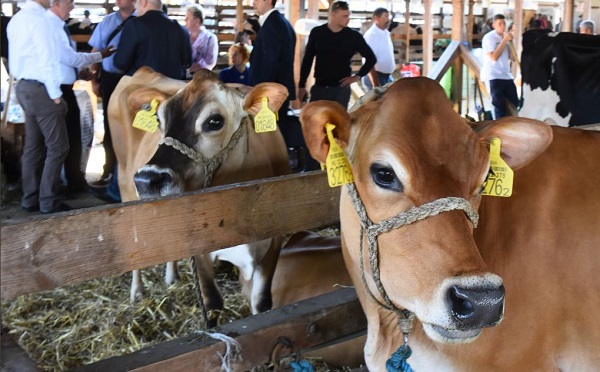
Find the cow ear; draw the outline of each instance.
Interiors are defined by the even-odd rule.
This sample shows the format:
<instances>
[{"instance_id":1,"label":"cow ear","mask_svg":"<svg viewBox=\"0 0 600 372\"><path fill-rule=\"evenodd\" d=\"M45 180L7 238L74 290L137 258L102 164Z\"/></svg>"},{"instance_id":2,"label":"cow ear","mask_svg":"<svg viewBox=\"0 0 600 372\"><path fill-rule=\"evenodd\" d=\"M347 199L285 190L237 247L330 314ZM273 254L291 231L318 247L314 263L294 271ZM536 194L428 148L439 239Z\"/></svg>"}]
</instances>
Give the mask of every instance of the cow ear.
<instances>
[{"instance_id":1,"label":"cow ear","mask_svg":"<svg viewBox=\"0 0 600 372\"><path fill-rule=\"evenodd\" d=\"M161 91L154 88L139 88L131 93L128 98L127 103L129 108L132 112L136 112L141 110L144 104L149 104L154 99L158 99L159 105L170 97L166 93Z\"/></svg>"},{"instance_id":2,"label":"cow ear","mask_svg":"<svg viewBox=\"0 0 600 372\"><path fill-rule=\"evenodd\" d=\"M251 115L254 116L259 112L262 106L262 98L267 96L269 109L274 112L277 112L288 96L287 88L282 85L275 83L262 83L257 85L246 95L243 106L243 109Z\"/></svg>"},{"instance_id":3,"label":"cow ear","mask_svg":"<svg viewBox=\"0 0 600 372\"><path fill-rule=\"evenodd\" d=\"M486 122L479 126L474 126L473 129L488 146L491 139L494 137L500 138L501 142L501 155L504 160L511 168L516 169L523 167L533 160L549 146L553 138L553 133L550 126L540 121L516 117L508 117L494 121Z\"/></svg>"},{"instance_id":4,"label":"cow ear","mask_svg":"<svg viewBox=\"0 0 600 372\"><path fill-rule=\"evenodd\" d=\"M312 157L321 163L324 163L328 153L330 145L326 133L325 124L330 123L336 126L332 133L340 146L345 149L347 148L349 141L351 129L351 120L349 115L342 105L336 102L330 101L316 101L308 104L303 108L300 117L304 138Z\"/></svg>"}]
</instances>

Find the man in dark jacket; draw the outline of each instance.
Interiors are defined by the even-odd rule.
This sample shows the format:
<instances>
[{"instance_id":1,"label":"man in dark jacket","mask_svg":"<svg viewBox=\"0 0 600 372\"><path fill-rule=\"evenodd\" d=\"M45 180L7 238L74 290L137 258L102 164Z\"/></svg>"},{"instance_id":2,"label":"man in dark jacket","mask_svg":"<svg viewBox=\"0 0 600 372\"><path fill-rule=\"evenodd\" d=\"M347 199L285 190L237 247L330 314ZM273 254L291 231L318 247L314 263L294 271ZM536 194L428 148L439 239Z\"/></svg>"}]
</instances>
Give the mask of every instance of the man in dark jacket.
<instances>
[{"instance_id":1,"label":"man in dark jacket","mask_svg":"<svg viewBox=\"0 0 600 372\"><path fill-rule=\"evenodd\" d=\"M294 80L294 70L293 66L296 38L295 32L289 22L274 8L276 0L253 0L253 6L256 12L260 16L259 21L261 26L253 46L253 50L250 59L250 74L249 79L252 86L264 82L274 82L284 85L288 90L289 94L288 99L280 108L279 115L280 120L286 117L289 104L289 100L294 100L296 96L296 88Z\"/></svg>"},{"instance_id":2,"label":"man in dark jacket","mask_svg":"<svg viewBox=\"0 0 600 372\"><path fill-rule=\"evenodd\" d=\"M140 67L147 66L168 77L176 79L184 79L186 70L191 63L191 49L189 33L175 21L169 19L166 14L162 12L162 4L160 0L137 0L136 7L138 17L130 20L124 27L117 51L114 57L115 66L124 71L125 75L133 75Z\"/></svg>"}]
</instances>

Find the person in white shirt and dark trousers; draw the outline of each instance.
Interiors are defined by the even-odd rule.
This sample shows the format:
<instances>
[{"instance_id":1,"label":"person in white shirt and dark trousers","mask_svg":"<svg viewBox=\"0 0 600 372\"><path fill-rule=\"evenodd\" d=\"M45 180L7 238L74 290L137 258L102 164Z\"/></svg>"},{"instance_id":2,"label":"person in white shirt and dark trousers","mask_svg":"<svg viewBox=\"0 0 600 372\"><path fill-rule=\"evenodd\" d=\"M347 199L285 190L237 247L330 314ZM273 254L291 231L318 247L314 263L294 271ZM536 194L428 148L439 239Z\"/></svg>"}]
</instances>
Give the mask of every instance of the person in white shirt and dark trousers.
<instances>
[{"instance_id":1,"label":"person in white shirt and dark trousers","mask_svg":"<svg viewBox=\"0 0 600 372\"><path fill-rule=\"evenodd\" d=\"M505 17L501 14L496 14L493 19L493 30L487 33L482 39L482 48L484 56L484 60L480 76L482 81L486 82L492 99L492 105L494 106L495 120L508 115L507 102L511 102L516 108L518 104L518 97L517 92L510 69L509 58L509 48L508 44L512 41L514 35L510 32L506 32L506 26Z\"/></svg>"},{"instance_id":2,"label":"person in white shirt and dark trousers","mask_svg":"<svg viewBox=\"0 0 600 372\"><path fill-rule=\"evenodd\" d=\"M18 81L15 90L19 101L25 113L25 140L22 158L22 208L27 211L35 211L39 209L43 214L69 210L69 206L64 204L59 194L61 168L69 150L69 145L65 121L67 106L62 97L59 74L60 66L60 54L50 21L45 12L50 6L50 0L28 0L8 24L7 33L9 44L9 63L10 71Z\"/></svg>"},{"instance_id":3,"label":"person in white shirt and dark trousers","mask_svg":"<svg viewBox=\"0 0 600 372\"><path fill-rule=\"evenodd\" d=\"M362 78L363 85L367 90L371 90L376 86L382 86L393 81L391 75L394 71L396 67L394 56L394 49L389 30L390 22L390 18L389 11L384 8L377 8L373 13L373 24L365 33L363 37L377 58L377 62L368 75Z\"/></svg>"},{"instance_id":4,"label":"person in white shirt and dark trousers","mask_svg":"<svg viewBox=\"0 0 600 372\"><path fill-rule=\"evenodd\" d=\"M53 34L56 39L60 61L60 68L57 72L60 80L63 97L67 104L66 124L69 141L69 151L65 160L64 167L68 191L72 192L83 191L87 185L81 166L81 156L82 150L81 135L80 112L73 89L73 85L78 78L78 69L92 64L101 62L103 58L112 55L114 51L111 45L98 52L90 53L77 53L75 42L70 38L70 34L65 21L70 17L70 13L74 6L74 0L52 0L51 8L46 12L53 28Z\"/></svg>"}]
</instances>

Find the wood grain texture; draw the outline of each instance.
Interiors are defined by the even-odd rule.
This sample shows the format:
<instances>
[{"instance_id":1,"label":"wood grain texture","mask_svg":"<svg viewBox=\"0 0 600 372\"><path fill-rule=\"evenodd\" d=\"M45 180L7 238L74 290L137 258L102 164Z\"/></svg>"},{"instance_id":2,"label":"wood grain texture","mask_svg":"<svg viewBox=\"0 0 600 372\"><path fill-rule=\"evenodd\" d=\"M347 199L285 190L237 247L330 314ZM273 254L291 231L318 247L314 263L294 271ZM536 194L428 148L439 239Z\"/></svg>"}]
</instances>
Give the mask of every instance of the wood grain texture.
<instances>
[{"instance_id":1,"label":"wood grain texture","mask_svg":"<svg viewBox=\"0 0 600 372\"><path fill-rule=\"evenodd\" d=\"M366 327L366 321L354 289L347 288L309 299L227 324L212 330L233 337L240 344L242 360L231 364L231 371L242 371L267 362L279 337L286 337L301 350L330 341L349 334L363 334ZM107 359L76 369L78 371L157 371L220 371L221 361L217 353L224 354L225 344L202 334L166 342L131 354ZM287 355L282 352L279 356Z\"/></svg>"},{"instance_id":2,"label":"wood grain texture","mask_svg":"<svg viewBox=\"0 0 600 372\"><path fill-rule=\"evenodd\" d=\"M329 224L339 221L339 189L329 189L324 172L314 172L302 175L294 175L214 188L173 197L167 197L149 201L140 201L67 212L48 217L41 216L22 221L3 223L1 229L1 299L6 301L20 295L79 283L89 279L125 273L129 271L241 244Z\"/></svg>"}]
</instances>

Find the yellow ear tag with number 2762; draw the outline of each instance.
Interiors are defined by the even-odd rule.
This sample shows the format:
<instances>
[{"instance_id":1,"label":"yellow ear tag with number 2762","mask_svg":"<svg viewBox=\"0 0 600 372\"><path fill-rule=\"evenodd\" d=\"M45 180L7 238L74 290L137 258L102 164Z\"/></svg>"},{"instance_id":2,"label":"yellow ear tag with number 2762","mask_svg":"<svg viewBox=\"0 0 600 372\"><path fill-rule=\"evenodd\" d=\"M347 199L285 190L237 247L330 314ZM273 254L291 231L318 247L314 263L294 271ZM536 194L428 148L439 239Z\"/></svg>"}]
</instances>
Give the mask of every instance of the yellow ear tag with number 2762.
<instances>
[{"instance_id":1,"label":"yellow ear tag with number 2762","mask_svg":"<svg viewBox=\"0 0 600 372\"><path fill-rule=\"evenodd\" d=\"M513 170L508 165L501 157L500 153L501 145L501 140L498 138L493 138L490 142L490 170L487 178L483 186L484 188L483 195L506 197L510 197L512 194L514 174Z\"/></svg>"},{"instance_id":2,"label":"yellow ear tag with number 2762","mask_svg":"<svg viewBox=\"0 0 600 372\"><path fill-rule=\"evenodd\" d=\"M156 114L158 103L158 99L153 99L147 109L142 108L142 110L138 111L133 121L133 127L152 133L156 131L159 125L159 123Z\"/></svg>"},{"instance_id":3,"label":"yellow ear tag with number 2762","mask_svg":"<svg viewBox=\"0 0 600 372\"><path fill-rule=\"evenodd\" d=\"M354 181L353 175L350 164L344 151L337 143L333 135L333 130L336 126L328 122L326 125L326 131L330 146L326 159L326 166L328 178L328 183L331 188L340 186Z\"/></svg>"},{"instance_id":4,"label":"yellow ear tag with number 2762","mask_svg":"<svg viewBox=\"0 0 600 372\"><path fill-rule=\"evenodd\" d=\"M258 133L269 132L277 130L276 114L268 108L268 97L262 97L262 106L260 110L257 114L254 119L255 128L255 132Z\"/></svg>"}]
</instances>

